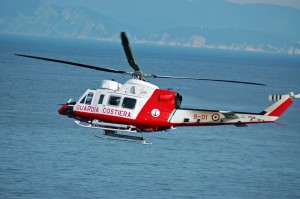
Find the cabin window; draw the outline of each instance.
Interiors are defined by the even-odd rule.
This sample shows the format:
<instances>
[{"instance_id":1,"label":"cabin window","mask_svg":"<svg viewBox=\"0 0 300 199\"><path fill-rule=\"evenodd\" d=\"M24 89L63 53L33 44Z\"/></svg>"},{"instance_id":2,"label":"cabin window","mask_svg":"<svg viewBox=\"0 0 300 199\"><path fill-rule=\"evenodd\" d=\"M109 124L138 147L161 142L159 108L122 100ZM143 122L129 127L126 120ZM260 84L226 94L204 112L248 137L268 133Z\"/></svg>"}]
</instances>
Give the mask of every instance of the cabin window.
<instances>
[{"instance_id":1,"label":"cabin window","mask_svg":"<svg viewBox=\"0 0 300 199\"><path fill-rule=\"evenodd\" d=\"M136 99L130 98L125 97L122 104L122 108L133 109L135 108L136 103Z\"/></svg>"},{"instance_id":2,"label":"cabin window","mask_svg":"<svg viewBox=\"0 0 300 199\"><path fill-rule=\"evenodd\" d=\"M91 105L93 97L93 93L88 93L88 95L87 95L85 104L87 105Z\"/></svg>"},{"instance_id":3,"label":"cabin window","mask_svg":"<svg viewBox=\"0 0 300 199\"><path fill-rule=\"evenodd\" d=\"M120 102L121 98L120 96L110 96L108 103L110 105L114 106L118 106Z\"/></svg>"},{"instance_id":4,"label":"cabin window","mask_svg":"<svg viewBox=\"0 0 300 199\"><path fill-rule=\"evenodd\" d=\"M102 104L104 99L104 96L106 95L102 94L101 94L99 99L98 104Z\"/></svg>"}]
</instances>

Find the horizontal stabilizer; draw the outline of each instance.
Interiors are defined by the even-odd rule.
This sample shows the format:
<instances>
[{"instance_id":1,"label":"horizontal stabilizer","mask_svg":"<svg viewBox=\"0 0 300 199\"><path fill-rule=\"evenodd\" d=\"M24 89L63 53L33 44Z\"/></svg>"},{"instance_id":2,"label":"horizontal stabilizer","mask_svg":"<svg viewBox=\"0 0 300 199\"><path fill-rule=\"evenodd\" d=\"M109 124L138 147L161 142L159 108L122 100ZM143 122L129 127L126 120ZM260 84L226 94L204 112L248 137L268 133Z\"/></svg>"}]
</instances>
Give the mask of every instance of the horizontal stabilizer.
<instances>
[{"instance_id":1,"label":"horizontal stabilizer","mask_svg":"<svg viewBox=\"0 0 300 199\"><path fill-rule=\"evenodd\" d=\"M238 119L239 118L234 112L230 111L220 111L220 113L221 113L228 119Z\"/></svg>"}]
</instances>

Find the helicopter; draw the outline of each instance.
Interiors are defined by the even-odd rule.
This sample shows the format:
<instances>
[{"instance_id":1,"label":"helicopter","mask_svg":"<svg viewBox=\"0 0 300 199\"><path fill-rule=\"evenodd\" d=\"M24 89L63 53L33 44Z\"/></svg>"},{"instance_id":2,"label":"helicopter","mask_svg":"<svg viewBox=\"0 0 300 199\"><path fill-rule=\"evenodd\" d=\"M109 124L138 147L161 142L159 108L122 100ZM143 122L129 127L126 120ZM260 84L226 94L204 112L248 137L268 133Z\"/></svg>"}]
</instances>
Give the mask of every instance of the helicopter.
<instances>
[{"instance_id":1,"label":"helicopter","mask_svg":"<svg viewBox=\"0 0 300 199\"><path fill-rule=\"evenodd\" d=\"M88 128L103 129L103 136L94 135L101 139L131 142L135 142L143 144L152 144L144 139L144 133L166 131L185 126L203 126L234 125L237 127L245 127L249 124L268 123L275 122L288 108L293 102L293 98L300 98L300 94L291 93L282 95L270 95L269 100L277 101L274 104L259 113L239 112L229 111L183 108L181 105L183 98L178 92L163 89L145 80L149 78L180 79L223 82L264 86L265 84L241 81L187 77L165 76L143 73L141 69L136 62L131 49L130 44L125 32L121 32L121 38L122 44L128 63L134 71L130 72L108 68L61 60L30 55L18 54L14 54L17 56L53 62L91 69L106 72L132 76L132 78L122 84L114 80L103 80L99 89L87 89L77 101L70 100L59 108L58 113L64 116L74 119L77 125Z\"/></svg>"}]
</instances>

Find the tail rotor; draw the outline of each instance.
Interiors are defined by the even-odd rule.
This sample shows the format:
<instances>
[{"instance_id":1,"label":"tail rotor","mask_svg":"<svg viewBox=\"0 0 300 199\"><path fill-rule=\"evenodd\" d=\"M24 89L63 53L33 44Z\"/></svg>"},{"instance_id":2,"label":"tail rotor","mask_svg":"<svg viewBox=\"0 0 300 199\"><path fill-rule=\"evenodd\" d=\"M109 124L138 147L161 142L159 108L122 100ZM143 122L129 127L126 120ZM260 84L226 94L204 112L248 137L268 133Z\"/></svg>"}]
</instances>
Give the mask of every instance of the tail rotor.
<instances>
[{"instance_id":1,"label":"tail rotor","mask_svg":"<svg viewBox=\"0 0 300 199\"><path fill-rule=\"evenodd\" d=\"M300 98L300 93L298 94L294 94L296 93L292 92L288 95L291 95L289 96L296 99Z\"/></svg>"}]
</instances>

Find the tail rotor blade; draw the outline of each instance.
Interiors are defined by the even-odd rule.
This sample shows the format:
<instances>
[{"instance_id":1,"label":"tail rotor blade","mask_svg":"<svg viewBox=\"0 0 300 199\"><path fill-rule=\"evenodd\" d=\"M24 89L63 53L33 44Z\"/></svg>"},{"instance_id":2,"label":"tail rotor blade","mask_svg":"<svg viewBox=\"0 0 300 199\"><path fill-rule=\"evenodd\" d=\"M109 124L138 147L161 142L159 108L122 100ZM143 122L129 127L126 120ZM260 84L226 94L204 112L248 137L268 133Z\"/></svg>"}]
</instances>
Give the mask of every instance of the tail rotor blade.
<instances>
[{"instance_id":1,"label":"tail rotor blade","mask_svg":"<svg viewBox=\"0 0 300 199\"><path fill-rule=\"evenodd\" d=\"M121 32L121 38L123 47L129 64L135 71L140 71L140 69L135 60L130 46L129 41L127 37L125 32Z\"/></svg>"}]
</instances>

